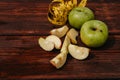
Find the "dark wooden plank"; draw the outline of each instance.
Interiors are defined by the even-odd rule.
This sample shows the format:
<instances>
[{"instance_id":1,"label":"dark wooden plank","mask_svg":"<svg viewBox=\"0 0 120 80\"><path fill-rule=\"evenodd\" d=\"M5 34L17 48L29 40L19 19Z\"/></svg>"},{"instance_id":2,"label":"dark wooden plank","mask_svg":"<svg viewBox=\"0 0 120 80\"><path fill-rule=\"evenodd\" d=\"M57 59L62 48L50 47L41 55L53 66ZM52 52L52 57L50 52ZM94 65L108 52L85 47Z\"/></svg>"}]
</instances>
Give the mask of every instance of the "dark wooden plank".
<instances>
[{"instance_id":1,"label":"dark wooden plank","mask_svg":"<svg viewBox=\"0 0 120 80\"><path fill-rule=\"evenodd\" d=\"M27 54L32 55L34 55L36 53L38 54L39 52L40 51L38 50L43 51L40 47L39 49L38 38L41 37L47 37L45 36L0 36L0 55L13 55L12 52L16 51L14 52L19 53L15 55L29 55ZM118 35L109 35L108 39L104 46L100 47L101 48L94 49L90 48L94 51L92 52L100 53L104 51L105 52L110 53L119 52L120 50L120 45L117 44L120 44L120 36ZM78 45L81 46L85 46L81 41L79 37L77 38L78 40ZM32 54L30 53L35 52ZM62 38L61 40L63 40ZM24 51L26 52L23 52Z\"/></svg>"},{"instance_id":2,"label":"dark wooden plank","mask_svg":"<svg viewBox=\"0 0 120 80\"><path fill-rule=\"evenodd\" d=\"M106 44L102 47L98 49L91 49L91 51L90 55L88 59L83 61L79 61L74 59L69 55L66 63L60 70L55 69L49 62L50 58L51 59L59 53L58 49L50 52L47 52L40 48L37 42L37 41L40 36L0 36L0 75L1 73L0 77L7 79L6 78L6 77L10 79L16 79L20 78L25 79L31 78L38 79L36 78L47 79L60 78L72 79L76 78L85 79L96 79L94 78L100 79L105 78L103 79L114 78L119 78L120 74L120 53L120 44L120 36L118 35L110 35ZM80 42L79 41L79 45L84 46L86 46Z\"/></svg>"},{"instance_id":3,"label":"dark wooden plank","mask_svg":"<svg viewBox=\"0 0 120 80\"><path fill-rule=\"evenodd\" d=\"M48 6L51 0L13 0L15 1L7 0L0 0L0 80L27 79L98 79L120 79L120 29L119 25L120 9L120 1L118 0L89 0L87 6L93 10L97 19L101 20L107 23L109 28L109 37L105 45L99 48L95 49L91 49L90 55L87 59L83 61L79 61L74 59L68 54L67 61L65 65L59 70L55 69L49 62L49 60L56 56L59 52L59 50L54 50L50 52L47 52L40 48L38 44L38 38L41 36L46 37L51 29L55 28L56 27L47 20L47 16ZM81 41L78 37L78 45L81 46L85 46Z\"/></svg>"},{"instance_id":4,"label":"dark wooden plank","mask_svg":"<svg viewBox=\"0 0 120 80\"><path fill-rule=\"evenodd\" d=\"M44 34L50 31L47 31L51 28L51 24L48 22L47 17L47 13L46 15L48 8L47 9L48 5L48 3L47 5L44 1L44 3L36 2L32 3L34 2L24 2L26 3L20 2L11 2L9 3L5 2L1 2L0 5L0 11L1 9L0 16L0 29L1 35L20 35L35 34Z\"/></svg>"}]
</instances>

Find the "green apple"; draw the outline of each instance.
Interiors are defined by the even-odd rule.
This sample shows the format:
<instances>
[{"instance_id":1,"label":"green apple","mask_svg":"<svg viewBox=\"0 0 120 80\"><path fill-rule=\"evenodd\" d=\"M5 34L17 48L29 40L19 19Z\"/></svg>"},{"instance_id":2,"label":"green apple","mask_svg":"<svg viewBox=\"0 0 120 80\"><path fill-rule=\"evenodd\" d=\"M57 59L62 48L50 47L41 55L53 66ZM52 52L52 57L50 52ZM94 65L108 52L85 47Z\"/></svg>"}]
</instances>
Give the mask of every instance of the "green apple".
<instances>
[{"instance_id":1,"label":"green apple","mask_svg":"<svg viewBox=\"0 0 120 80\"><path fill-rule=\"evenodd\" d=\"M77 8L73 8L70 12L68 16L68 20L70 25L75 28L78 29L80 29L83 23L85 23L85 22L90 20L93 19L94 19L94 14L92 10L86 7L75 7Z\"/></svg>"},{"instance_id":2,"label":"green apple","mask_svg":"<svg viewBox=\"0 0 120 80\"><path fill-rule=\"evenodd\" d=\"M107 25L103 22L99 20L92 20L85 22L82 26L80 32L81 41L89 47L95 47L93 48L98 47L99 47L103 45L106 41L108 37L108 29Z\"/></svg>"}]
</instances>

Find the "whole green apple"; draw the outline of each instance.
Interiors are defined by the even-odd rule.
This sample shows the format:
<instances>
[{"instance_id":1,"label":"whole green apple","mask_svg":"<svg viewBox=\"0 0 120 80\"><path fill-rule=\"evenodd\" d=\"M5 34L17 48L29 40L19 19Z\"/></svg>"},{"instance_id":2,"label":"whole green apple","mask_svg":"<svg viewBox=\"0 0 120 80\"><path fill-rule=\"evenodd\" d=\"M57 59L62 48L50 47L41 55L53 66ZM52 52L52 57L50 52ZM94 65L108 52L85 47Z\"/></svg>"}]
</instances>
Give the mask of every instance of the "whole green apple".
<instances>
[{"instance_id":1,"label":"whole green apple","mask_svg":"<svg viewBox=\"0 0 120 80\"><path fill-rule=\"evenodd\" d=\"M94 19L94 13L92 12L93 11L86 7L75 7L77 8L73 8L70 12L68 16L68 20L70 25L75 28L78 29L80 29L83 23L84 23L89 20Z\"/></svg>"},{"instance_id":2,"label":"whole green apple","mask_svg":"<svg viewBox=\"0 0 120 80\"><path fill-rule=\"evenodd\" d=\"M99 20L92 20L85 22L82 26L80 32L81 41L89 47L95 47L93 48L98 47L99 47L103 45L106 41L108 37L108 29L107 25L103 22Z\"/></svg>"}]
</instances>

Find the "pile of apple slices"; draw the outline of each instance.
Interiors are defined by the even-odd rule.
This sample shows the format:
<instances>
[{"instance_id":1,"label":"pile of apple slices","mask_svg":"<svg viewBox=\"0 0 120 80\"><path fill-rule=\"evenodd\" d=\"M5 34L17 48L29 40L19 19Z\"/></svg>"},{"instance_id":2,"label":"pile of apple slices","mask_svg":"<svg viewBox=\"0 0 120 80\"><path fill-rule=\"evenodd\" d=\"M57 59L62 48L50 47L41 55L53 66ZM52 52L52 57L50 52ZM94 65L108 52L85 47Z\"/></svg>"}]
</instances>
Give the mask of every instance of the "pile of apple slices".
<instances>
[{"instance_id":1,"label":"pile of apple slices","mask_svg":"<svg viewBox=\"0 0 120 80\"><path fill-rule=\"evenodd\" d=\"M54 29L50 31L51 35L47 36L46 38L40 37L38 41L39 44L41 48L45 50L46 51L52 51L55 47L55 49L59 49L60 51L60 52L57 56L50 60L50 63L58 69L62 67L65 63L67 59L67 54L70 53L70 55L74 58L78 60L82 60L87 58L89 54L90 49L85 47L81 47L74 44L78 44L77 43L76 37L78 36L78 32L74 29L72 27L69 31L69 29L66 25L60 28ZM60 38L62 37L65 36L65 40L64 38L63 45L62 42Z\"/></svg>"}]
</instances>

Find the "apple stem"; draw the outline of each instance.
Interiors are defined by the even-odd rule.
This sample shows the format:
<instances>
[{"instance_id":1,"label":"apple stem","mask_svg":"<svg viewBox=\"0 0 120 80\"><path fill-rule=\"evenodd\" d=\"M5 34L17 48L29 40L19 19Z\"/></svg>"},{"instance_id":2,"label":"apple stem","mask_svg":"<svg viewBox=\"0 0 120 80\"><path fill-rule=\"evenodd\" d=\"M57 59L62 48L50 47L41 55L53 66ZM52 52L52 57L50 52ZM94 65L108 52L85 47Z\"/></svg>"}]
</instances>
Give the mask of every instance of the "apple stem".
<instances>
[{"instance_id":1,"label":"apple stem","mask_svg":"<svg viewBox=\"0 0 120 80\"><path fill-rule=\"evenodd\" d=\"M99 31L102 32L102 30Z\"/></svg>"},{"instance_id":2,"label":"apple stem","mask_svg":"<svg viewBox=\"0 0 120 80\"><path fill-rule=\"evenodd\" d=\"M96 28L90 28L95 31L98 29Z\"/></svg>"}]
</instances>

